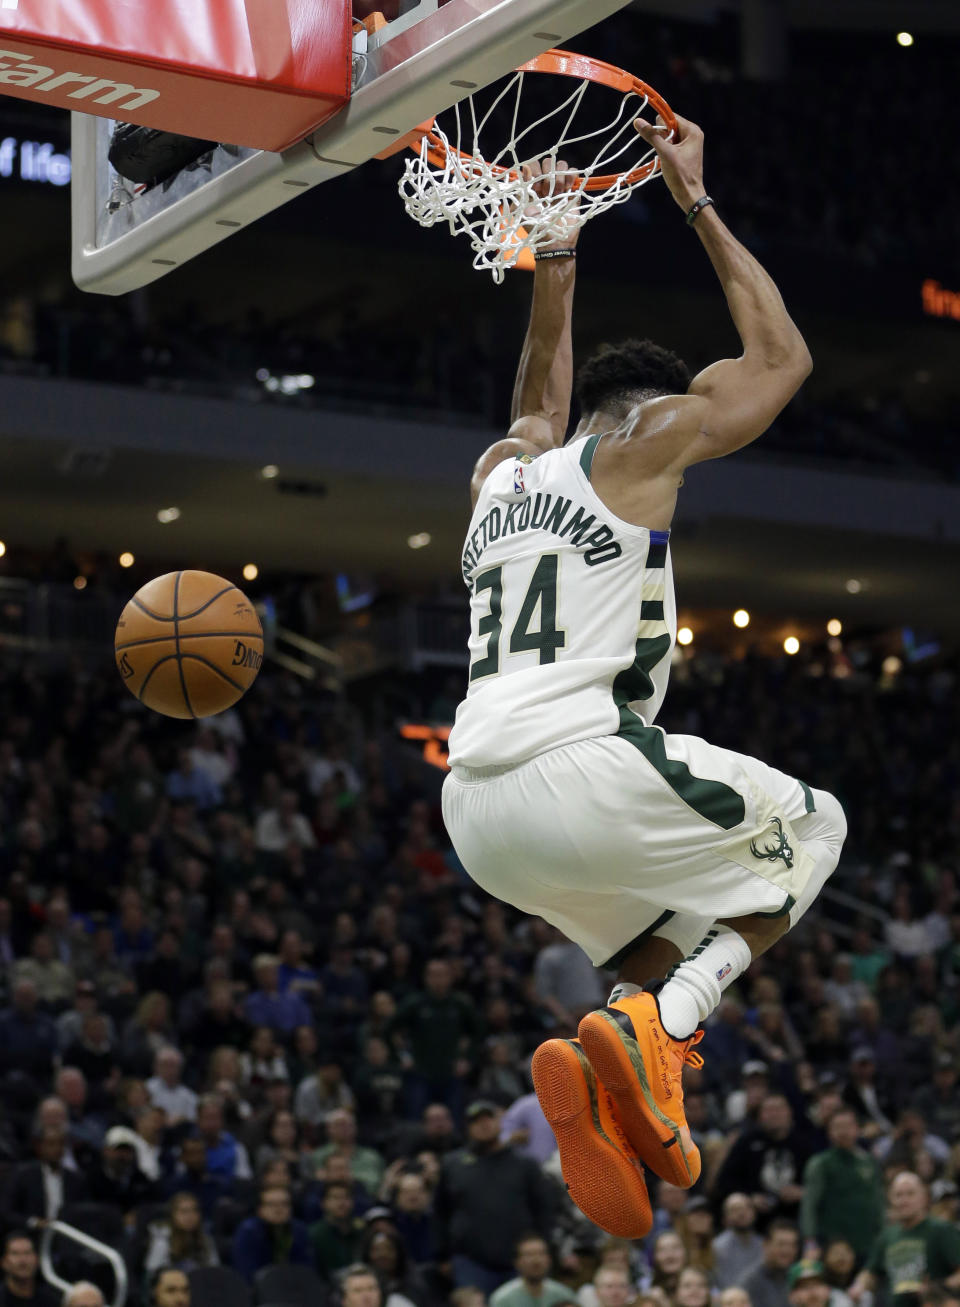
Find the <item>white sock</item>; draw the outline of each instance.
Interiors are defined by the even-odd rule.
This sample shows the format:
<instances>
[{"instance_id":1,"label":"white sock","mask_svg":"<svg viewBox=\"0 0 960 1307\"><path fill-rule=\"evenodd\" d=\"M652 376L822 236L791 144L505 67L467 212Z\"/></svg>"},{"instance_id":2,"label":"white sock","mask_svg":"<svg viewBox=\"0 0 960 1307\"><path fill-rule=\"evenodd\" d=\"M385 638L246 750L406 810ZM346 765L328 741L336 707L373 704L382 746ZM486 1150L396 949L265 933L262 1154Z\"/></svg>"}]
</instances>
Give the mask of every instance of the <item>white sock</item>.
<instances>
[{"instance_id":1,"label":"white sock","mask_svg":"<svg viewBox=\"0 0 960 1307\"><path fill-rule=\"evenodd\" d=\"M705 939L692 954L679 964L658 995L661 1020L668 1034L677 1039L684 1039L693 1034L699 1023L707 1018L719 1004L723 990L737 979L749 966L752 955L746 942L738 933L727 927L717 924L708 933Z\"/></svg>"},{"instance_id":2,"label":"white sock","mask_svg":"<svg viewBox=\"0 0 960 1307\"><path fill-rule=\"evenodd\" d=\"M642 992L642 986L637 985L630 982L620 981L614 987L607 1000L608 1006L619 1000L628 996Z\"/></svg>"}]
</instances>

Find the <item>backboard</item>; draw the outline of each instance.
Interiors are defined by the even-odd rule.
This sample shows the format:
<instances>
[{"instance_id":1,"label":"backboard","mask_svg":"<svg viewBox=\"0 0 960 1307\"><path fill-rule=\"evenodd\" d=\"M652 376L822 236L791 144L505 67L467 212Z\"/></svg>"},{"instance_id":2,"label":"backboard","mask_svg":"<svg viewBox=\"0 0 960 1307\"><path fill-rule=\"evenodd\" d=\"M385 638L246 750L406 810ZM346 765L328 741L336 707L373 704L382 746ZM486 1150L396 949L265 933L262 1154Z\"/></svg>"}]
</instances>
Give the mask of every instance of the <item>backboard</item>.
<instances>
[{"instance_id":1,"label":"backboard","mask_svg":"<svg viewBox=\"0 0 960 1307\"><path fill-rule=\"evenodd\" d=\"M354 38L352 95L348 105L305 140L280 154L222 146L167 184L141 194L109 167L107 153L114 123L77 112L72 115L73 181L73 278L81 289L116 296L150 283L308 189L346 173L382 153L419 124L534 57L624 7L628 0L421 0L375 31L359 30Z\"/></svg>"}]
</instances>

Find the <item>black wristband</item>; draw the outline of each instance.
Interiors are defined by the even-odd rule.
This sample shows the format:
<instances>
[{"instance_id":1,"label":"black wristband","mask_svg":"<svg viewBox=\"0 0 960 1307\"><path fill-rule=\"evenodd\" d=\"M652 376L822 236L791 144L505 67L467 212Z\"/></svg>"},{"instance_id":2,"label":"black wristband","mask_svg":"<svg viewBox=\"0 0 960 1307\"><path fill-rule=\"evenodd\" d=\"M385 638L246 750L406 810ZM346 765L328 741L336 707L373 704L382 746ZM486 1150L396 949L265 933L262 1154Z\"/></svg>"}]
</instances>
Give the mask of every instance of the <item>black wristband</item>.
<instances>
[{"instance_id":1,"label":"black wristband","mask_svg":"<svg viewBox=\"0 0 960 1307\"><path fill-rule=\"evenodd\" d=\"M571 248L548 250L535 252L534 256L536 261L551 260L561 258L567 258L574 259L576 256L576 250Z\"/></svg>"},{"instance_id":2,"label":"black wristband","mask_svg":"<svg viewBox=\"0 0 960 1307\"><path fill-rule=\"evenodd\" d=\"M686 215L686 221L688 225L692 225L701 210L709 206L715 206L715 201L708 195L704 195L695 203Z\"/></svg>"}]
</instances>

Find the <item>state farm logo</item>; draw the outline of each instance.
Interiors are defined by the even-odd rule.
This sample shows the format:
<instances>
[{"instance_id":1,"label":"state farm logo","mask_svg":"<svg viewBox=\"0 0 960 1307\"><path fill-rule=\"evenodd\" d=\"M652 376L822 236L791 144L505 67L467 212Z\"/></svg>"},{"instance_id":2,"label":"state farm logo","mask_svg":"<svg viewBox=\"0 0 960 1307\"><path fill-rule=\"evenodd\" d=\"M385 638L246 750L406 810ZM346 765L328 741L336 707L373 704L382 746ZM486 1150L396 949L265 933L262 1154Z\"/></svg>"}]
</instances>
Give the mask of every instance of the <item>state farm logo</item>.
<instances>
[{"instance_id":1,"label":"state farm logo","mask_svg":"<svg viewBox=\"0 0 960 1307\"><path fill-rule=\"evenodd\" d=\"M76 89L63 92L68 98L88 99L97 104L117 104L119 108L132 111L160 97L158 90L137 88L132 85L74 71L58 73L54 68L34 63L28 54L8 50L0 50L0 85L20 86L44 93L59 91L72 84L78 84Z\"/></svg>"}]
</instances>

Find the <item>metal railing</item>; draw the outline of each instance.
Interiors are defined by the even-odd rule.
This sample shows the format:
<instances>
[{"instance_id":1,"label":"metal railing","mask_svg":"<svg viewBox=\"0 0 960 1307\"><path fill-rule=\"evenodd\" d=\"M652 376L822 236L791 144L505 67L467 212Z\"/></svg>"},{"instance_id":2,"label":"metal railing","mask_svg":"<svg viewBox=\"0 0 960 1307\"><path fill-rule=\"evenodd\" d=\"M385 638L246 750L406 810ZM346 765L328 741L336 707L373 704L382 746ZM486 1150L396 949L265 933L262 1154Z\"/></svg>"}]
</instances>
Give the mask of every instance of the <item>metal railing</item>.
<instances>
[{"instance_id":1,"label":"metal railing","mask_svg":"<svg viewBox=\"0 0 960 1307\"><path fill-rule=\"evenodd\" d=\"M61 1278L54 1268L51 1252L52 1243L55 1235L59 1235L81 1245L102 1257L110 1264L115 1276L115 1293L110 1307L124 1307L128 1293L128 1272L123 1258L119 1252L71 1225L59 1220L41 1222L33 1219L30 1224L41 1231L39 1249L40 1268L45 1280L65 1293L73 1284Z\"/></svg>"},{"instance_id":2,"label":"metal railing","mask_svg":"<svg viewBox=\"0 0 960 1307\"><path fill-rule=\"evenodd\" d=\"M115 595L105 590L78 590L71 584L47 583L39 584L15 578L0 578L0 648L31 653L49 651L60 647L110 649L117 617L122 606Z\"/></svg>"},{"instance_id":3,"label":"metal railing","mask_svg":"<svg viewBox=\"0 0 960 1307\"><path fill-rule=\"evenodd\" d=\"M268 627L264 622L266 637L266 652L273 662L301 677L334 689L340 688L344 671L342 658L334 651L305 636L281 626Z\"/></svg>"}]
</instances>

